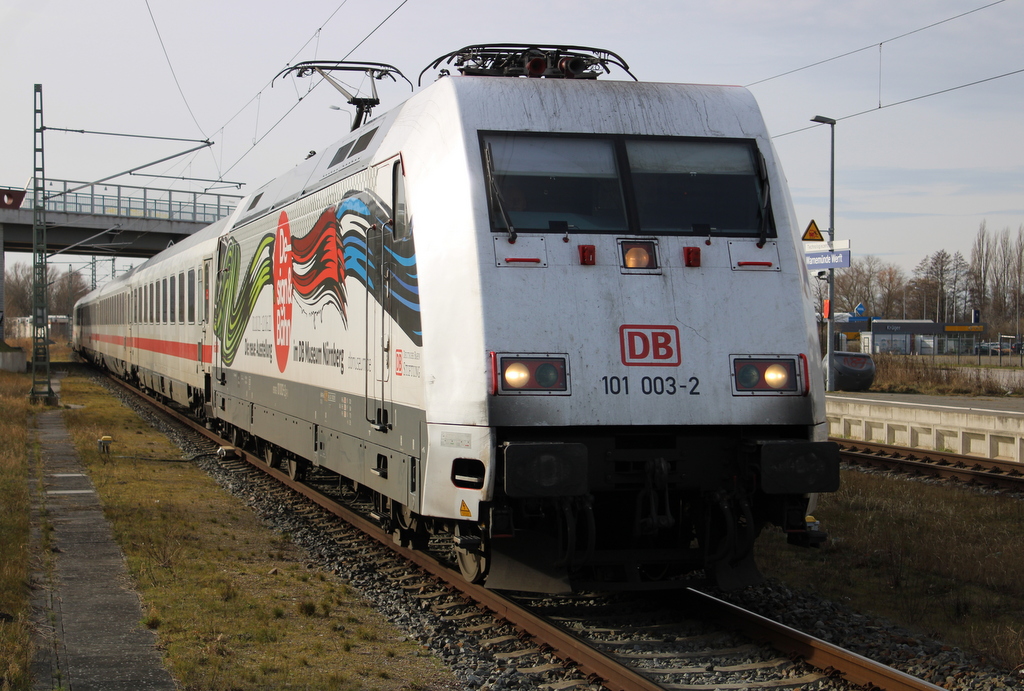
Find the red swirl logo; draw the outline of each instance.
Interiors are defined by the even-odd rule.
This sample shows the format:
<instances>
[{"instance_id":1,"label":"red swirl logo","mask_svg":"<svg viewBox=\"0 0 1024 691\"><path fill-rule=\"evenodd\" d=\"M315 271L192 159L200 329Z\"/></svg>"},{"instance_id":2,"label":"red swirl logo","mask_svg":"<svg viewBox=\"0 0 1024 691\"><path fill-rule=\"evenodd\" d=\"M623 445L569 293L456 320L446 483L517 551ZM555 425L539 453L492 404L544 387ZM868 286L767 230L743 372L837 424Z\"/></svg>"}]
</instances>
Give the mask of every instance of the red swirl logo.
<instances>
[{"instance_id":1,"label":"red swirl logo","mask_svg":"<svg viewBox=\"0 0 1024 691\"><path fill-rule=\"evenodd\" d=\"M289 356L292 316L292 256L290 226L286 212L282 212L278 223L273 254L273 321L275 352L279 371L284 373Z\"/></svg>"}]
</instances>

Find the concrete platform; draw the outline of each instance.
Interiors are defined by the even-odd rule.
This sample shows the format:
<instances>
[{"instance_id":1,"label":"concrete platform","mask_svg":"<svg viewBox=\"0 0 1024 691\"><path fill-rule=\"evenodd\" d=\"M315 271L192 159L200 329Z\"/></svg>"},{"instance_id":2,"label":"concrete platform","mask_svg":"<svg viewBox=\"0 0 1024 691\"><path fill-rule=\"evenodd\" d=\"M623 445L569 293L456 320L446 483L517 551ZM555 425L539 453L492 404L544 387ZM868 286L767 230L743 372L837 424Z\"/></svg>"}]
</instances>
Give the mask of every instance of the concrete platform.
<instances>
[{"instance_id":1,"label":"concrete platform","mask_svg":"<svg viewBox=\"0 0 1024 691\"><path fill-rule=\"evenodd\" d=\"M830 435L858 440L963 454L1024 463L1024 398L999 397L933 396L908 394L852 393L837 393L826 396Z\"/></svg>"},{"instance_id":2,"label":"concrete platform","mask_svg":"<svg viewBox=\"0 0 1024 691\"><path fill-rule=\"evenodd\" d=\"M34 578L33 616L37 631L36 650L33 665L34 690L57 689L64 691L173 691L177 686L163 665L154 634L141 626L142 613L138 595L132 590L121 552L104 517L95 490L70 440L61 410L48 410L38 413L35 435L41 447L42 487L33 487L33 524L38 527L44 520L53 526L52 561L45 556L38 561Z\"/></svg>"}]
</instances>

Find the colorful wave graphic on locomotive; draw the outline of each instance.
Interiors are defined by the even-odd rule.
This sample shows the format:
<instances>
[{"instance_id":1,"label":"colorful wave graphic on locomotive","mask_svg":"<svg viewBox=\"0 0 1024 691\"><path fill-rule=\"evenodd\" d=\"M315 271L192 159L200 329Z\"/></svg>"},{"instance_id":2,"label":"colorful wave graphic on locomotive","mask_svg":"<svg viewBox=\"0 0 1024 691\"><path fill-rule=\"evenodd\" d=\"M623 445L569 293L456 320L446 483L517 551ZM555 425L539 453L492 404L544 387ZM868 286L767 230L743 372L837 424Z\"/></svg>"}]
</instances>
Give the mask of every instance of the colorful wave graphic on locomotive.
<instances>
[{"instance_id":1,"label":"colorful wave graphic on locomotive","mask_svg":"<svg viewBox=\"0 0 1024 691\"><path fill-rule=\"evenodd\" d=\"M231 366L242 343L242 338L261 292L269 285L274 290L273 311L275 354L279 370L283 373L290 358L290 330L294 297L303 313L316 314L333 305L348 330L348 299L346 281L350 276L359 282L418 347L422 345L418 280L412 228L404 237L395 237L388 223L390 211L374 194L364 191L352 191L337 205L324 210L306 235L292 239L287 212L280 213L277 233L268 233L259 240L244 270L241 248L236 238L230 237L222 244L214 313L214 327L224 365Z\"/></svg>"}]
</instances>

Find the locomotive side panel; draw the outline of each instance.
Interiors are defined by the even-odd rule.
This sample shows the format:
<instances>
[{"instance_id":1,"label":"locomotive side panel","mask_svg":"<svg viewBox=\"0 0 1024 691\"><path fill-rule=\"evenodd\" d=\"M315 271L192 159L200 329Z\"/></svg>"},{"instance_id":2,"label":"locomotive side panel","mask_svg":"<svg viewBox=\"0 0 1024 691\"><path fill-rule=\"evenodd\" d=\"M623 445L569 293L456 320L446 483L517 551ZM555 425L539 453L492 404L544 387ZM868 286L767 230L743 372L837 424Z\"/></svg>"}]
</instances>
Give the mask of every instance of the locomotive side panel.
<instances>
[{"instance_id":1,"label":"locomotive side panel","mask_svg":"<svg viewBox=\"0 0 1024 691\"><path fill-rule=\"evenodd\" d=\"M218 344L214 408L227 422L294 455L330 469L393 498L408 501L409 473L418 452L422 414L419 313L415 249L410 224L393 213L393 198L403 187L398 159L365 168L317 192L287 204L221 237L214 331Z\"/></svg>"}]
</instances>

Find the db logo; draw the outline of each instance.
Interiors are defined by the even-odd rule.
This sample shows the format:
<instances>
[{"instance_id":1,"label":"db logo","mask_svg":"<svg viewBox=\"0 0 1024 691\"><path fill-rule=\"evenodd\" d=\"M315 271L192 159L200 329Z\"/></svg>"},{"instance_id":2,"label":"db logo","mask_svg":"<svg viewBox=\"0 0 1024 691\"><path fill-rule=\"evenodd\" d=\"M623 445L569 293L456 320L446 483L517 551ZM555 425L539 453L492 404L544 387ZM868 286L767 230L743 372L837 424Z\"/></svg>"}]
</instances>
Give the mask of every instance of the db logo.
<instances>
[{"instance_id":1,"label":"db logo","mask_svg":"<svg viewBox=\"0 0 1024 691\"><path fill-rule=\"evenodd\" d=\"M404 364L403 351L400 349L396 349L394 355L394 371L397 376L402 376L403 374Z\"/></svg>"},{"instance_id":2,"label":"db logo","mask_svg":"<svg viewBox=\"0 0 1024 691\"><path fill-rule=\"evenodd\" d=\"M670 325L622 325L619 329L622 363L627 366L677 366L681 363L678 328Z\"/></svg>"}]
</instances>

